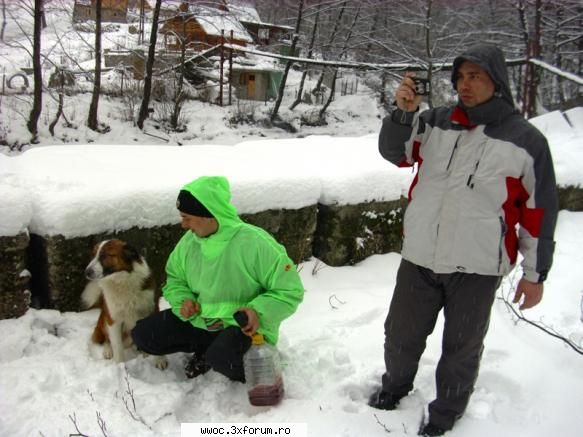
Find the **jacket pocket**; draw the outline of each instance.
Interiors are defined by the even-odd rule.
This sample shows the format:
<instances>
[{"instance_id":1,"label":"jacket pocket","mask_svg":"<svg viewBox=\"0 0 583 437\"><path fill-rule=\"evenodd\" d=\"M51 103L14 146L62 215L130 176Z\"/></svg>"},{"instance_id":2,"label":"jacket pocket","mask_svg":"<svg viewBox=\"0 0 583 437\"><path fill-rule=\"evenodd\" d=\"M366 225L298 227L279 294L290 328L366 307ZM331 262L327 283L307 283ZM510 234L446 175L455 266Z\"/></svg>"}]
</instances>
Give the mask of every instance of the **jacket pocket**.
<instances>
[{"instance_id":1,"label":"jacket pocket","mask_svg":"<svg viewBox=\"0 0 583 437\"><path fill-rule=\"evenodd\" d=\"M442 244L447 245L447 240L451 237L453 244L449 254L441 252L457 270L488 275L498 275L503 266L504 257L503 248L503 223L498 216L488 218L466 217L462 223L449 226L446 233L443 237ZM445 230L442 223L440 234Z\"/></svg>"}]
</instances>

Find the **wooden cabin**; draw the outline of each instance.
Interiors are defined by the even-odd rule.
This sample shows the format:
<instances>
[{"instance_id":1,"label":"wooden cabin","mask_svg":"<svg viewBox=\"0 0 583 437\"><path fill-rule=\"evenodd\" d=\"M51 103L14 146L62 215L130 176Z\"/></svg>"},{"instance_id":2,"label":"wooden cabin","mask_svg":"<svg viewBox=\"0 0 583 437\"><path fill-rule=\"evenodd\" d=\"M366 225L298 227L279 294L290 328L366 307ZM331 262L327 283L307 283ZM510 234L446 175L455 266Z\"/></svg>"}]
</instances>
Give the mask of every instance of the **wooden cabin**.
<instances>
[{"instance_id":1,"label":"wooden cabin","mask_svg":"<svg viewBox=\"0 0 583 437\"><path fill-rule=\"evenodd\" d=\"M292 38L288 36L294 32L294 27L263 22L253 4L239 0L235 1L231 0L225 0L228 9L231 13L244 27L253 39L254 43L259 46L271 46L282 43L288 45Z\"/></svg>"},{"instance_id":2,"label":"wooden cabin","mask_svg":"<svg viewBox=\"0 0 583 437\"><path fill-rule=\"evenodd\" d=\"M225 43L230 43L241 46L246 46L254 41L242 25L232 15L227 12L212 8L197 8L196 12L189 12L183 11L179 14L162 21L160 31L164 36L164 44L167 49L174 50L180 50L184 41L187 49L203 50L221 43L221 36L223 31Z\"/></svg>"}]
</instances>

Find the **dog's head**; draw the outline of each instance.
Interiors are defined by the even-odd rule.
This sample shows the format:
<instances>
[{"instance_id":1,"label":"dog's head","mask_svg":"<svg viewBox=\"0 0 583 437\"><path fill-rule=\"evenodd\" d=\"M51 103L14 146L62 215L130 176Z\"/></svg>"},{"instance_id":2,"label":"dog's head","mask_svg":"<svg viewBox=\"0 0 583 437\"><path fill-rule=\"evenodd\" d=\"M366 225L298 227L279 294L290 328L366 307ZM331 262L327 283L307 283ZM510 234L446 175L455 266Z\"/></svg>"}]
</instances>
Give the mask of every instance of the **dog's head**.
<instances>
[{"instance_id":1,"label":"dog's head","mask_svg":"<svg viewBox=\"0 0 583 437\"><path fill-rule=\"evenodd\" d=\"M94 247L93 258L86 268L85 273L86 277L90 280L100 279L111 274L122 271L132 272L134 269L134 263L143 264L143 259L137 250L122 240L114 239L102 241Z\"/></svg>"}]
</instances>

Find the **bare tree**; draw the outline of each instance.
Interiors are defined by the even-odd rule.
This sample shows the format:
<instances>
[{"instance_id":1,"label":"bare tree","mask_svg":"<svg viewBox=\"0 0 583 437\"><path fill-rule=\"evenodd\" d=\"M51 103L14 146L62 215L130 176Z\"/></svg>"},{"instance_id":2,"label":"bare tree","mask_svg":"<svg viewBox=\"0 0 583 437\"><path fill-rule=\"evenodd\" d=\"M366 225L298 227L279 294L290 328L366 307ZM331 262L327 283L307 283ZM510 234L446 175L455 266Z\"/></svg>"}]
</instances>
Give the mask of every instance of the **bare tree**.
<instances>
[{"instance_id":1,"label":"bare tree","mask_svg":"<svg viewBox=\"0 0 583 437\"><path fill-rule=\"evenodd\" d=\"M174 104L170 120L171 129L176 130L178 127L180 115L185 98L185 95L183 91L184 83L184 79L186 67L185 63L186 51L186 19L183 23L181 42L180 70L179 74L178 81L174 95Z\"/></svg>"},{"instance_id":2,"label":"bare tree","mask_svg":"<svg viewBox=\"0 0 583 437\"><path fill-rule=\"evenodd\" d=\"M283 99L288 74L290 69L293 62L289 60L286 64L278 92L278 96L273 110L270 117L271 121L275 120L278 114L279 108ZM290 50L291 54L295 54L296 47L299 39L299 35L302 18L304 0L299 0L298 11L296 21L295 29Z\"/></svg>"},{"instance_id":3,"label":"bare tree","mask_svg":"<svg viewBox=\"0 0 583 437\"><path fill-rule=\"evenodd\" d=\"M159 17L162 0L156 0L154 11L150 40L144 85L144 93L140 109L137 123L139 128L143 129L145 119L148 117L148 109L152 85L152 81L153 67L155 59L155 53L157 38Z\"/></svg>"},{"instance_id":4,"label":"bare tree","mask_svg":"<svg viewBox=\"0 0 583 437\"><path fill-rule=\"evenodd\" d=\"M27 127L32 136L32 142L38 142L38 122L42 108L42 91L41 48L42 11L43 9L42 0L34 0L34 10L33 14L34 18L33 47L33 64L34 86L34 94L33 103L28 122Z\"/></svg>"},{"instance_id":5,"label":"bare tree","mask_svg":"<svg viewBox=\"0 0 583 437\"><path fill-rule=\"evenodd\" d=\"M327 41L322 48L322 55L326 60L326 55L329 55L330 48L334 42L339 30L340 25L346 9L346 5L348 0L343 0L343 1L335 21L333 29L329 36ZM321 88L323 80L324 80L325 70L323 70L320 75L314 90L318 92Z\"/></svg>"},{"instance_id":6,"label":"bare tree","mask_svg":"<svg viewBox=\"0 0 583 437\"><path fill-rule=\"evenodd\" d=\"M339 69L335 67L331 82L331 86L330 93L326 102L321 109L319 114L319 118L323 119L325 113L334 98L336 81ZM344 44L341 51L339 55L339 60L341 60L346 54L348 47L354 28L357 24L360 11L360 6L355 13L353 20L348 33L345 38Z\"/></svg>"},{"instance_id":7,"label":"bare tree","mask_svg":"<svg viewBox=\"0 0 583 437\"><path fill-rule=\"evenodd\" d=\"M101 30L102 0L95 0L95 65L94 82L92 98L90 105L87 124L89 128L95 131L99 131L98 114L98 108L101 83Z\"/></svg>"},{"instance_id":8,"label":"bare tree","mask_svg":"<svg viewBox=\"0 0 583 437\"><path fill-rule=\"evenodd\" d=\"M4 41L4 35L7 22L6 19L6 1L4 0L2 0L2 24L0 32L0 40L3 41Z\"/></svg>"},{"instance_id":9,"label":"bare tree","mask_svg":"<svg viewBox=\"0 0 583 437\"><path fill-rule=\"evenodd\" d=\"M545 61L557 68L581 76L583 75L583 5L577 0L558 0L556 2L543 2L541 40L542 47L541 53ZM539 85L539 94L545 107L552 109L557 108L566 108L577 104L577 97L581 95L579 85L565 80L559 75L552 75L543 72Z\"/></svg>"},{"instance_id":10,"label":"bare tree","mask_svg":"<svg viewBox=\"0 0 583 437\"><path fill-rule=\"evenodd\" d=\"M427 0L426 6L425 23L425 52L427 63L427 78L431 83L433 68L433 59L432 40L431 36L432 20L432 12L433 0ZM427 98L429 107L433 107L432 99L432 95L431 90Z\"/></svg>"},{"instance_id":11,"label":"bare tree","mask_svg":"<svg viewBox=\"0 0 583 437\"><path fill-rule=\"evenodd\" d=\"M540 58L541 52L540 30L541 18L541 0L535 0L534 27L532 31L529 28L527 13L528 0L519 0L517 7L522 31L522 36L526 47L525 51L528 58ZM526 63L522 86L522 111L528 119L536 114L536 97L538 82L538 74L535 66L531 63Z\"/></svg>"},{"instance_id":12,"label":"bare tree","mask_svg":"<svg viewBox=\"0 0 583 437\"><path fill-rule=\"evenodd\" d=\"M321 2L319 0L316 7L316 14L314 19L314 23L312 29L310 41L306 58L311 59L312 58L314 49L314 44L318 27L319 18L321 6ZM290 107L290 110L293 110L298 104L302 102L303 90L305 81L307 74L307 68L303 71L297 95L295 100Z\"/></svg>"}]
</instances>

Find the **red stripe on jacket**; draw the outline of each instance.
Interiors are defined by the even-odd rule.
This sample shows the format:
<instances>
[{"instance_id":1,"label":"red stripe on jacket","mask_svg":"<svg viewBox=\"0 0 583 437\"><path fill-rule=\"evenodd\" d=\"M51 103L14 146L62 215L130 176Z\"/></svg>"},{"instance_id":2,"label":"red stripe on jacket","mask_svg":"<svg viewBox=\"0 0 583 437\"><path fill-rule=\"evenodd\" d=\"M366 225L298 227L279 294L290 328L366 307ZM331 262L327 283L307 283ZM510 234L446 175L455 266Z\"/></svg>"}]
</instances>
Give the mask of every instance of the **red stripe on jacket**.
<instances>
[{"instance_id":1,"label":"red stripe on jacket","mask_svg":"<svg viewBox=\"0 0 583 437\"><path fill-rule=\"evenodd\" d=\"M450 117L450 120L467 128L471 129L477 126L471 122L467 115L460 107L456 106L453 110Z\"/></svg>"},{"instance_id":2,"label":"red stripe on jacket","mask_svg":"<svg viewBox=\"0 0 583 437\"><path fill-rule=\"evenodd\" d=\"M412 156L413 160L413 164L409 163L405 158L400 162L398 166L402 168L405 167L411 167L415 162L419 164L418 165L417 171L411 184L409 188L408 195L408 200L410 201L412 197L412 192L414 188L418 182L418 177L420 168L423 162L423 158L420 155L420 148L421 144L418 140L413 143Z\"/></svg>"},{"instance_id":3,"label":"red stripe on jacket","mask_svg":"<svg viewBox=\"0 0 583 437\"><path fill-rule=\"evenodd\" d=\"M516 262L518 247L518 237L515 228L517 222L528 231L532 237L538 238L540 234L544 213L543 208L527 208L526 203L530 196L524 187L520 178L506 177L507 199L502 206L505 213L505 222L507 226L507 230L504 239L506 249L512 265Z\"/></svg>"}]
</instances>

